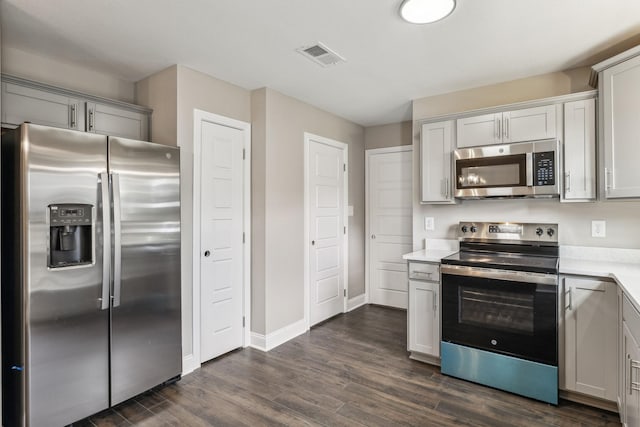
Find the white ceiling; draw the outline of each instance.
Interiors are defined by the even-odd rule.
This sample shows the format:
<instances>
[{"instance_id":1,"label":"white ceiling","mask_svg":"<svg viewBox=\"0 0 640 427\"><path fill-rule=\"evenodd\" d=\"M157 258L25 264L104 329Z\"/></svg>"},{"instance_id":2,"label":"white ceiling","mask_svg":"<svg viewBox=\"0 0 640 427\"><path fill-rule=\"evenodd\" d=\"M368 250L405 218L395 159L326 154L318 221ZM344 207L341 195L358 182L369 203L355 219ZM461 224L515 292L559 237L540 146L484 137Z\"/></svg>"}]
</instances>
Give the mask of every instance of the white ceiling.
<instances>
[{"instance_id":1,"label":"white ceiling","mask_svg":"<svg viewBox=\"0 0 640 427\"><path fill-rule=\"evenodd\" d=\"M56 57L105 71L128 81L136 81L173 64L181 64L251 90L266 86L366 126L410 120L412 99L582 66L604 49L640 33L640 0L457 0L457 8L448 18L435 24L417 25L404 23L397 15L401 0L0 0L3 45ZM324 69L295 52L295 48L320 41L347 59L346 63Z\"/></svg>"}]
</instances>

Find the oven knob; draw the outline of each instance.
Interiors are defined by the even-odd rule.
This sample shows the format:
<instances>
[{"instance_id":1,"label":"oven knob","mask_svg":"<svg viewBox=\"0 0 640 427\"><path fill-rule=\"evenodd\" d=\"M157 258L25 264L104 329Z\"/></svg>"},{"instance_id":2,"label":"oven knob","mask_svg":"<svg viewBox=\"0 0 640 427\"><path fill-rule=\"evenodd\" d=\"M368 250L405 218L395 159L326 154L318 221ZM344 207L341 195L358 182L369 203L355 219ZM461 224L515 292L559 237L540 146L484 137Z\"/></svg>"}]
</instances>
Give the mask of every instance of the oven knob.
<instances>
[{"instance_id":1,"label":"oven knob","mask_svg":"<svg viewBox=\"0 0 640 427\"><path fill-rule=\"evenodd\" d=\"M541 236L544 232L545 231L541 228L539 226L536 230L536 235Z\"/></svg>"},{"instance_id":2,"label":"oven knob","mask_svg":"<svg viewBox=\"0 0 640 427\"><path fill-rule=\"evenodd\" d=\"M477 229L476 226L474 226L472 225L470 229L471 232L474 233L478 230Z\"/></svg>"},{"instance_id":3,"label":"oven knob","mask_svg":"<svg viewBox=\"0 0 640 427\"><path fill-rule=\"evenodd\" d=\"M464 234L465 233L468 231L468 227L465 225L464 224L461 228L461 230Z\"/></svg>"},{"instance_id":4,"label":"oven knob","mask_svg":"<svg viewBox=\"0 0 640 427\"><path fill-rule=\"evenodd\" d=\"M547 233L549 237L552 237L555 233L554 229L550 228L548 230L547 228Z\"/></svg>"}]
</instances>

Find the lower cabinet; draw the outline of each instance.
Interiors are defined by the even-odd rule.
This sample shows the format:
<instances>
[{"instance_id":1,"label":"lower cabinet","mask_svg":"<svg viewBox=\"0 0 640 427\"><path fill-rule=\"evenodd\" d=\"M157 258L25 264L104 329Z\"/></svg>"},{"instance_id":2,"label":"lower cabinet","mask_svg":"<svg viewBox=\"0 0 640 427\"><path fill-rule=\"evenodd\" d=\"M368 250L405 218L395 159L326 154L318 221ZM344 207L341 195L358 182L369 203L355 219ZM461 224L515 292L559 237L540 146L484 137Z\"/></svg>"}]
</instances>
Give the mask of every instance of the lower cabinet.
<instances>
[{"instance_id":1,"label":"lower cabinet","mask_svg":"<svg viewBox=\"0 0 640 427\"><path fill-rule=\"evenodd\" d=\"M433 266L436 270L436 274L432 276L434 280L416 280L411 278L412 272L417 263L410 263L409 272L410 277L409 284L408 325L408 350L412 353L412 357L428 362L436 363L440 355L440 287L438 269L438 265L423 264L427 266ZM419 356L428 356L425 360ZM417 272L423 275L425 273Z\"/></svg>"},{"instance_id":2,"label":"lower cabinet","mask_svg":"<svg viewBox=\"0 0 640 427\"><path fill-rule=\"evenodd\" d=\"M626 297L623 297L622 336L620 360L622 377L621 380L621 405L620 410L622 424L628 427L635 427L640 426L640 347L638 343L640 342L640 314Z\"/></svg>"},{"instance_id":3,"label":"lower cabinet","mask_svg":"<svg viewBox=\"0 0 640 427\"><path fill-rule=\"evenodd\" d=\"M563 297L564 305L564 385L567 390L610 401L615 402L618 394L617 367L618 349L618 308L617 285L613 282L581 277L563 277L564 293Z\"/></svg>"}]
</instances>

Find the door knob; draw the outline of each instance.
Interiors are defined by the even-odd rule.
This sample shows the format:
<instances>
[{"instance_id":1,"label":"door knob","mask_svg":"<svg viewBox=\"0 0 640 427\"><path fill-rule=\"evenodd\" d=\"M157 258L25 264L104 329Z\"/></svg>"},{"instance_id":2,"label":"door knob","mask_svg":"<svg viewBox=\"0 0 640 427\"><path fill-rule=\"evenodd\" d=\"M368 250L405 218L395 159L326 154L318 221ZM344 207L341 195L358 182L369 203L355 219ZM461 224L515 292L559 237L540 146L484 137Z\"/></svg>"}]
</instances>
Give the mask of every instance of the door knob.
<instances>
[{"instance_id":1,"label":"door knob","mask_svg":"<svg viewBox=\"0 0 640 427\"><path fill-rule=\"evenodd\" d=\"M209 250L207 250L204 252L204 256L206 257L209 257L211 253Z\"/></svg>"},{"instance_id":2,"label":"door knob","mask_svg":"<svg viewBox=\"0 0 640 427\"><path fill-rule=\"evenodd\" d=\"M312 240L311 243L313 245L315 245L315 240Z\"/></svg>"},{"instance_id":3,"label":"door knob","mask_svg":"<svg viewBox=\"0 0 640 427\"><path fill-rule=\"evenodd\" d=\"M376 235L374 234L372 234L371 237L371 239L376 239Z\"/></svg>"}]
</instances>

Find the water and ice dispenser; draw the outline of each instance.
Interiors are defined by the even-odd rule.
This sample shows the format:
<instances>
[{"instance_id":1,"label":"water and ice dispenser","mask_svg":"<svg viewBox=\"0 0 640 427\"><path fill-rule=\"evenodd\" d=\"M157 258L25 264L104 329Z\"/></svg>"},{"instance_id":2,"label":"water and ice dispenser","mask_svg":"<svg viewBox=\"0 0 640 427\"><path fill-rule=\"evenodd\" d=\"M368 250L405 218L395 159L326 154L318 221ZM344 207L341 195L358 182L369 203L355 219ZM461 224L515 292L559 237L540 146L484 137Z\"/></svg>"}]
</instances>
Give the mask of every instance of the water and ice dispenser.
<instances>
[{"instance_id":1,"label":"water and ice dispenser","mask_svg":"<svg viewBox=\"0 0 640 427\"><path fill-rule=\"evenodd\" d=\"M48 268L60 268L94 264L94 210L92 205L86 204L53 204L48 206L49 227Z\"/></svg>"}]
</instances>

